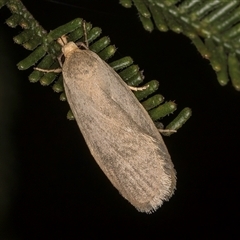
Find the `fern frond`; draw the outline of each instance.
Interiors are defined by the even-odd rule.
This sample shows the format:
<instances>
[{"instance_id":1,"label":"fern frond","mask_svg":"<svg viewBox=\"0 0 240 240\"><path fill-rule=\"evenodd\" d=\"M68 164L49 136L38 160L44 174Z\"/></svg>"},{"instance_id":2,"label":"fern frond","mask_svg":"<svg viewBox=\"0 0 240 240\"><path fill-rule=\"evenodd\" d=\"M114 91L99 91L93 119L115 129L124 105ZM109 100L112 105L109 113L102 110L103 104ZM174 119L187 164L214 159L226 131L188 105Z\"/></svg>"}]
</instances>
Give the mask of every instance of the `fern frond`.
<instances>
[{"instance_id":1,"label":"fern frond","mask_svg":"<svg viewBox=\"0 0 240 240\"><path fill-rule=\"evenodd\" d=\"M230 78L235 89L240 91L240 76L232 73L240 71L240 45L239 41L240 33L240 0L232 0L228 1L212 0L199 1L193 0L121 0L120 3L125 7L130 7L132 2L134 4L138 11L143 25L146 30L151 31L154 29L154 24L159 31L166 31L169 29L177 33L181 33L190 38L203 57L209 59L211 65L215 71L220 85L224 86L228 83ZM235 61L228 60L235 56Z\"/></svg>"}]
</instances>

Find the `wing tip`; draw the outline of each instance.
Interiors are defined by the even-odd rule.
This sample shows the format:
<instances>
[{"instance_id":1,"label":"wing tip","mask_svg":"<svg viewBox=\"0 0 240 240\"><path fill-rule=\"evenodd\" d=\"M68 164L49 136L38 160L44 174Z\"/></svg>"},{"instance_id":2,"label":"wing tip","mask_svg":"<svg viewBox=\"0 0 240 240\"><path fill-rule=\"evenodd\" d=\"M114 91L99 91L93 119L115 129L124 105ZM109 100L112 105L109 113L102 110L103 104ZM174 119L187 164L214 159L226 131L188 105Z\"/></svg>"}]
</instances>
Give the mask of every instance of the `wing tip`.
<instances>
[{"instance_id":1,"label":"wing tip","mask_svg":"<svg viewBox=\"0 0 240 240\"><path fill-rule=\"evenodd\" d=\"M142 203L140 207L138 203L138 206L135 205L136 209L140 212L144 213L151 214L157 211L157 209L161 207L164 202L169 200L172 196L174 193L174 188L172 191L164 194L160 194L156 196L152 197L154 198L149 201L149 202L143 204Z\"/></svg>"},{"instance_id":2,"label":"wing tip","mask_svg":"<svg viewBox=\"0 0 240 240\"><path fill-rule=\"evenodd\" d=\"M140 212L146 213L149 214L153 213L160 207L161 207L164 202L169 200L171 198L175 191L176 187L176 175L174 174L170 175L169 177L169 175L165 176L168 178L164 179L164 183L161 188L157 191L155 195L150 198L149 201L141 202L131 202L134 207Z\"/></svg>"}]
</instances>

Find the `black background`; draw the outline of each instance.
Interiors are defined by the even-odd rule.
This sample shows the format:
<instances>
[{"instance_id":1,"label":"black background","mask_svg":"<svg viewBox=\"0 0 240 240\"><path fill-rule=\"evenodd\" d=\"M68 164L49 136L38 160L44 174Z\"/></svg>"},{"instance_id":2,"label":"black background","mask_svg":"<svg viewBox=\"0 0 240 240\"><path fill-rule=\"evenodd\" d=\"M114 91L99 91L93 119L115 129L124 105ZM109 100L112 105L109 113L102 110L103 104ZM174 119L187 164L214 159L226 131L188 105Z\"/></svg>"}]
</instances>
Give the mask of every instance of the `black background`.
<instances>
[{"instance_id":1,"label":"black background","mask_svg":"<svg viewBox=\"0 0 240 240\"><path fill-rule=\"evenodd\" d=\"M0 10L0 18L1 22L0 35L5 42L1 47L1 56L5 64L1 66L1 81L11 85L15 92L7 91L9 98L4 105L7 110L13 95L18 98L14 103L15 109L10 138L14 147L15 173L16 182L13 188L14 196L5 231L15 239L177 239L219 239L219 237L237 238L239 207L238 202L239 184L240 114L240 94L230 84L224 88L220 86L208 61L203 59L187 37L172 32L162 33L156 30L149 34L143 29L135 8L127 9L120 6L117 0L109 1L99 0L66 1L68 5L59 4L48 1L34 1L26 0L22 2L46 30L51 30L79 16L103 29L103 35L110 36L112 43L118 47L117 58L130 55L144 71L147 80L158 79L160 83L159 92L164 95L166 100L175 100L178 105L178 111L187 106L193 110L193 117L174 135L164 138L177 172L177 190L174 196L153 214L149 215L137 212L134 207L121 197L101 171L91 156L87 147L75 122L67 120L65 116L69 108L67 104L58 100L59 95L53 92L51 88L29 83L27 77L31 71L18 71L15 64L27 56L28 51L13 43L12 37L20 32L20 29L11 29L2 23L11 15L6 7ZM169 122L175 115L163 120Z\"/></svg>"}]
</instances>

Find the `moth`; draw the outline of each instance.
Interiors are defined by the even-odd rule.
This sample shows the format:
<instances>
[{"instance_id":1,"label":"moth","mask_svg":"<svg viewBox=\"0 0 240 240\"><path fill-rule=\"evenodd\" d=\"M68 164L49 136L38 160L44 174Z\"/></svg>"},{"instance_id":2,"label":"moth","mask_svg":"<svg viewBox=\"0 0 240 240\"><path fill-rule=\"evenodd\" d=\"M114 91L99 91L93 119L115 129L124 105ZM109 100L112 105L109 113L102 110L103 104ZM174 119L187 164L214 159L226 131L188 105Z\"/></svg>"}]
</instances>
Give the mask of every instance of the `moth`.
<instances>
[{"instance_id":1,"label":"moth","mask_svg":"<svg viewBox=\"0 0 240 240\"><path fill-rule=\"evenodd\" d=\"M59 64L63 67L55 72L62 72L64 88L68 102L82 134L94 159L113 185L120 193L127 200L140 212L152 213L173 195L176 185L176 173L167 148L158 130L145 109L136 98L129 87L114 70L95 53L91 51L81 42L81 49L73 42L67 42L62 43L62 52L65 57L64 62ZM36 68L38 70L48 72L53 70L44 70Z\"/></svg>"}]
</instances>

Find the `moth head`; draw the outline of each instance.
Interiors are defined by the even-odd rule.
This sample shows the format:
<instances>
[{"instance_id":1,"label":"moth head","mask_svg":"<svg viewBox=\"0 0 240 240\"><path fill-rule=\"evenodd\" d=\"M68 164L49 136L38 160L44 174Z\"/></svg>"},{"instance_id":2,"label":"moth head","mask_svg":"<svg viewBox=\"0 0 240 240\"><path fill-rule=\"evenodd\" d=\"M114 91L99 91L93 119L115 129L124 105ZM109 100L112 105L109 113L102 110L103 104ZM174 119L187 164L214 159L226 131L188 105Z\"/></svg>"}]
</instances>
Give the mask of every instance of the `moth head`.
<instances>
[{"instance_id":1,"label":"moth head","mask_svg":"<svg viewBox=\"0 0 240 240\"><path fill-rule=\"evenodd\" d=\"M64 35L57 40L57 41L62 47L62 53L63 53L65 57L71 52L76 50L77 48L78 50L78 46L73 42L69 42L67 41L67 37Z\"/></svg>"}]
</instances>

